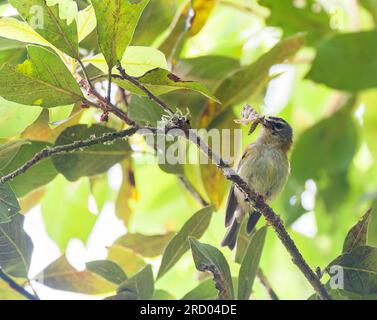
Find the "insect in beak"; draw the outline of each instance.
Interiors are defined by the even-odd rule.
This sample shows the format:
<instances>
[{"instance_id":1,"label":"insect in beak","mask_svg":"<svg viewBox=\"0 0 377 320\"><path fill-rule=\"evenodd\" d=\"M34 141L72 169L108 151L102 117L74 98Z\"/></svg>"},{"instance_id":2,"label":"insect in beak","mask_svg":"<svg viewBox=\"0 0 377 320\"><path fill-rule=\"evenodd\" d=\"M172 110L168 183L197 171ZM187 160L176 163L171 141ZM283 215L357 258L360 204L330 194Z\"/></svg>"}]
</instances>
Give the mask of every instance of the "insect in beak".
<instances>
[{"instance_id":1,"label":"insect in beak","mask_svg":"<svg viewBox=\"0 0 377 320\"><path fill-rule=\"evenodd\" d=\"M255 130L259 124L265 125L263 123L266 121L264 116L263 116L261 117L260 117L252 123L252 124L248 133L248 135L251 135Z\"/></svg>"}]
</instances>

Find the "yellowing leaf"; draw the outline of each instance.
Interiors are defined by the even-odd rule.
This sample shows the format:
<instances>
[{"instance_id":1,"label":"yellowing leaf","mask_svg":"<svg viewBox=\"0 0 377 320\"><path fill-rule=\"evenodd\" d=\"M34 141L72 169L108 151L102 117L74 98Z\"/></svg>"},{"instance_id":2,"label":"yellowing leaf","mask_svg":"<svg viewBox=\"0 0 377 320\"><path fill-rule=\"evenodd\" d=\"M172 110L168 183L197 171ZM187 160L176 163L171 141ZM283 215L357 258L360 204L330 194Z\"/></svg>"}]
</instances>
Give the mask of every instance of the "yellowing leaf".
<instances>
[{"instance_id":1,"label":"yellowing leaf","mask_svg":"<svg viewBox=\"0 0 377 320\"><path fill-rule=\"evenodd\" d=\"M13 18L2 18L0 21L0 36L5 38L12 39L27 43L32 43L41 45L46 46L53 46L49 42L36 32L25 22L20 21Z\"/></svg>"},{"instance_id":2,"label":"yellowing leaf","mask_svg":"<svg viewBox=\"0 0 377 320\"><path fill-rule=\"evenodd\" d=\"M92 5L87 6L84 10L79 11L78 16L78 41L80 42L86 38L95 28L97 23L94 9Z\"/></svg>"},{"instance_id":3,"label":"yellowing leaf","mask_svg":"<svg viewBox=\"0 0 377 320\"><path fill-rule=\"evenodd\" d=\"M77 17L77 8L76 3L72 0L64 0L64 3L59 0L9 0L9 3L16 8L25 21L27 21L34 30L60 50L74 58L78 58L78 46L77 25L76 21ZM72 8L76 8L76 10L72 10Z\"/></svg>"},{"instance_id":4,"label":"yellowing leaf","mask_svg":"<svg viewBox=\"0 0 377 320\"><path fill-rule=\"evenodd\" d=\"M116 285L98 274L87 270L83 271L77 271L67 260L64 255L53 262L37 276L35 278L38 282L54 289L89 294L103 294L115 291Z\"/></svg>"},{"instance_id":5,"label":"yellowing leaf","mask_svg":"<svg viewBox=\"0 0 377 320\"><path fill-rule=\"evenodd\" d=\"M132 76L137 77L144 75L147 72L153 69L157 68L168 69L168 65L165 57L163 53L157 49L149 47L135 46L129 46L126 50L121 61L122 64L127 73ZM93 57L84 59L83 60L84 63L90 63L102 71L102 72L107 73L108 69L105 58L101 53Z\"/></svg>"},{"instance_id":6,"label":"yellowing leaf","mask_svg":"<svg viewBox=\"0 0 377 320\"><path fill-rule=\"evenodd\" d=\"M136 187L134 173L131 159L126 159L122 164L123 179L121 188L119 191L116 202L116 213L117 217L123 221L126 227L129 227L132 215L132 209L130 205L130 200L137 200L138 195Z\"/></svg>"}]
</instances>

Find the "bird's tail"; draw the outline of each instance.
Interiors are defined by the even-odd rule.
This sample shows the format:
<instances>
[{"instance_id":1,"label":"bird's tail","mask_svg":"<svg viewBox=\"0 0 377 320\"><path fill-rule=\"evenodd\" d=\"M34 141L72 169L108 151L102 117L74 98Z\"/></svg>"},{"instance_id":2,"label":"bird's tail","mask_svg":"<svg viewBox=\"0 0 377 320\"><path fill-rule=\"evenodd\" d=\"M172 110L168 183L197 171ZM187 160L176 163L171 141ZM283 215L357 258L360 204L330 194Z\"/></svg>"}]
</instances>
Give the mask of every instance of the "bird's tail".
<instances>
[{"instance_id":1,"label":"bird's tail","mask_svg":"<svg viewBox=\"0 0 377 320\"><path fill-rule=\"evenodd\" d=\"M221 245L224 247L229 247L230 250L233 250L236 244L238 235L240 228L240 224L234 216L231 226L229 227L227 232L223 240Z\"/></svg>"},{"instance_id":2,"label":"bird's tail","mask_svg":"<svg viewBox=\"0 0 377 320\"><path fill-rule=\"evenodd\" d=\"M255 211L250 214L249 217L247 224L247 228L246 229L248 234L250 235L258 222L261 216L261 214L260 213Z\"/></svg>"}]
</instances>

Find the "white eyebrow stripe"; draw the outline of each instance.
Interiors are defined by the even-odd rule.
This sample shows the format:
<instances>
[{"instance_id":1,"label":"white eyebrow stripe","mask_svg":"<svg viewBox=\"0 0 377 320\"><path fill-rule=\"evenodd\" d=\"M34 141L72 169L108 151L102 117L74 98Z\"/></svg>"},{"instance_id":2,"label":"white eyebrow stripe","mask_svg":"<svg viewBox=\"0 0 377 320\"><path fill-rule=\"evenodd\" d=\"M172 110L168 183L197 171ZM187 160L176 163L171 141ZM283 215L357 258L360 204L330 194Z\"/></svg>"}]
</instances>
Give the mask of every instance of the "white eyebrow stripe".
<instances>
[{"instance_id":1,"label":"white eyebrow stripe","mask_svg":"<svg viewBox=\"0 0 377 320\"><path fill-rule=\"evenodd\" d=\"M284 120L280 118L273 117L269 117L268 119L267 117L267 121L274 123L279 123L283 125L287 125L287 122Z\"/></svg>"}]
</instances>

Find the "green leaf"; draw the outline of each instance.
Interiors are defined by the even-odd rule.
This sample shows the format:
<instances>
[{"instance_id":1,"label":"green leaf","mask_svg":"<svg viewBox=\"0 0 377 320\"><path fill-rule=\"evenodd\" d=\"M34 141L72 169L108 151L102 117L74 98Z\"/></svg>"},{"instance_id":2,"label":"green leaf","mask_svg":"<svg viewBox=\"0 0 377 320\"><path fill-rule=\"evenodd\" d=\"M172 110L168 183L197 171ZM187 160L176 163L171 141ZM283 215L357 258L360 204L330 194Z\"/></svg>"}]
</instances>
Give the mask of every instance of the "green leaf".
<instances>
[{"instance_id":1,"label":"green leaf","mask_svg":"<svg viewBox=\"0 0 377 320\"><path fill-rule=\"evenodd\" d=\"M86 263L86 269L91 272L99 275L105 279L115 284L119 285L128 278L127 277L127 276L121 267L114 262L109 260L96 260L98 261L93 261Z\"/></svg>"},{"instance_id":2,"label":"green leaf","mask_svg":"<svg viewBox=\"0 0 377 320\"><path fill-rule=\"evenodd\" d=\"M242 102L247 99L259 93L266 85L271 78L269 71L272 66L283 62L297 52L304 44L304 37L301 33L297 35L287 38L281 41L268 52L261 56L257 61L252 64L234 72L221 83L215 92L215 96L219 99L224 107Z\"/></svg>"},{"instance_id":3,"label":"green leaf","mask_svg":"<svg viewBox=\"0 0 377 320\"><path fill-rule=\"evenodd\" d=\"M324 171L328 174L346 173L356 152L357 144L357 131L355 123L352 117L352 108L354 101L352 98L348 103L337 112L330 117L319 122L304 132L297 141L291 157L292 171L292 176L302 183L309 179L318 177L320 173ZM339 141L347 141L347 143L339 143Z\"/></svg>"},{"instance_id":4,"label":"green leaf","mask_svg":"<svg viewBox=\"0 0 377 320\"><path fill-rule=\"evenodd\" d=\"M202 282L196 287L189 292L183 297L182 296L182 300L214 300L216 299L218 295L218 291L215 286L214 281L211 279L207 279Z\"/></svg>"},{"instance_id":5,"label":"green leaf","mask_svg":"<svg viewBox=\"0 0 377 320\"><path fill-rule=\"evenodd\" d=\"M0 245L1 249L0 254L0 267L7 273L13 276L18 277L27 278L33 247L32 241L23 228L24 218L21 214L16 214L9 223L0 224Z\"/></svg>"},{"instance_id":6,"label":"green leaf","mask_svg":"<svg viewBox=\"0 0 377 320\"><path fill-rule=\"evenodd\" d=\"M119 295L119 293L129 292L135 295L136 300L148 300L152 298L154 291L154 279L151 265L147 265L145 268L132 277L124 281L119 287L117 291Z\"/></svg>"},{"instance_id":7,"label":"green leaf","mask_svg":"<svg viewBox=\"0 0 377 320\"><path fill-rule=\"evenodd\" d=\"M204 208L200 210L191 217L169 243L166 248L163 255L160 267L158 272L157 279L161 278L164 274L170 270L189 249L190 247L188 239L189 237L193 237L200 238L204 233L209 226L214 208L213 206L209 206Z\"/></svg>"},{"instance_id":8,"label":"green leaf","mask_svg":"<svg viewBox=\"0 0 377 320\"><path fill-rule=\"evenodd\" d=\"M196 267L199 271L204 272L211 272L213 275L216 288L218 291L218 299L223 300L234 300L234 292L230 270L229 266L223 254L216 248L210 245L201 243L191 236L189 239L193 257Z\"/></svg>"},{"instance_id":9,"label":"green leaf","mask_svg":"<svg viewBox=\"0 0 377 320\"><path fill-rule=\"evenodd\" d=\"M148 4L143 12L136 29L134 36L132 40L132 45L151 45L157 37L159 35L170 26L171 23L175 16L177 8L177 4L175 0L150 0Z\"/></svg>"},{"instance_id":10,"label":"green leaf","mask_svg":"<svg viewBox=\"0 0 377 320\"><path fill-rule=\"evenodd\" d=\"M164 116L164 111L155 103L149 99L145 97L140 97L136 95L133 95L130 102L129 107L129 117L140 125L150 124L151 125L157 126L157 122L161 121L163 114Z\"/></svg>"},{"instance_id":11,"label":"green leaf","mask_svg":"<svg viewBox=\"0 0 377 320\"><path fill-rule=\"evenodd\" d=\"M97 273L86 270L82 271L78 271L70 265L65 256L62 256L49 265L39 274L33 279L40 283L54 289L87 294L104 294L112 292L116 290L116 285L102 277Z\"/></svg>"},{"instance_id":12,"label":"green leaf","mask_svg":"<svg viewBox=\"0 0 377 320\"><path fill-rule=\"evenodd\" d=\"M74 181L84 176L93 176L105 172L115 164L122 161L126 156L130 154L131 150L128 142L123 140L118 140L113 143L107 145L103 144L99 144L85 148L76 152L53 156L53 162L57 170L65 176L70 181ZM90 138L98 137L106 133L115 132L115 130L96 124L89 127L86 125L78 125L70 127L64 130L58 138L55 145L63 145Z\"/></svg>"},{"instance_id":13,"label":"green leaf","mask_svg":"<svg viewBox=\"0 0 377 320\"><path fill-rule=\"evenodd\" d=\"M103 209L106 203L110 201L114 201L115 194L116 194L115 190L111 189L109 186L109 178L108 176L105 172L104 174L96 176L90 177L90 185L91 193L95 200L97 207L98 212L102 212Z\"/></svg>"},{"instance_id":14,"label":"green leaf","mask_svg":"<svg viewBox=\"0 0 377 320\"><path fill-rule=\"evenodd\" d=\"M161 235L151 235L149 236L137 233L128 233L117 240L116 240L115 244L128 248L141 255L144 257L153 258L158 256L162 254L167 244L172 238L174 235L174 233L169 233Z\"/></svg>"},{"instance_id":15,"label":"green leaf","mask_svg":"<svg viewBox=\"0 0 377 320\"><path fill-rule=\"evenodd\" d=\"M115 244L108 248L108 255L107 259L112 261L116 263L121 267L128 276L132 276L138 272L143 268L144 268L146 264L142 257L137 254L131 250L119 245Z\"/></svg>"},{"instance_id":16,"label":"green leaf","mask_svg":"<svg viewBox=\"0 0 377 320\"><path fill-rule=\"evenodd\" d=\"M8 39L0 37L0 67L1 67L6 63L14 64L19 63L24 60L26 53L26 49L24 44L12 39ZM0 18L0 36L4 28L1 25L2 20Z\"/></svg>"},{"instance_id":17,"label":"green leaf","mask_svg":"<svg viewBox=\"0 0 377 320\"><path fill-rule=\"evenodd\" d=\"M123 291L125 292L121 292L113 296L108 297L103 300L112 300L116 301L129 300L136 300L138 299L136 295L132 292L128 291Z\"/></svg>"},{"instance_id":18,"label":"green leaf","mask_svg":"<svg viewBox=\"0 0 377 320\"><path fill-rule=\"evenodd\" d=\"M329 272L332 266L337 266L342 267L344 274L344 289L348 291L363 295L376 294L377 292L377 248L366 246L358 246L350 252L344 254L335 259L325 270Z\"/></svg>"},{"instance_id":19,"label":"green leaf","mask_svg":"<svg viewBox=\"0 0 377 320\"><path fill-rule=\"evenodd\" d=\"M121 60L127 47L131 41L138 22L143 11L150 0L143 0L135 2L128 0L91 0L95 11L97 22L97 29L100 47L110 70Z\"/></svg>"},{"instance_id":20,"label":"green leaf","mask_svg":"<svg viewBox=\"0 0 377 320\"><path fill-rule=\"evenodd\" d=\"M0 95L8 100L23 104L40 106L48 108L53 107L72 104L83 99L81 91L77 83L67 68L57 55L48 49L36 46L28 46L29 59L19 66L4 64L0 74Z\"/></svg>"},{"instance_id":21,"label":"green leaf","mask_svg":"<svg viewBox=\"0 0 377 320\"><path fill-rule=\"evenodd\" d=\"M20 14L34 30L56 47L65 53L75 58L78 58L78 40L76 19L77 13L77 6L73 0L65 0L64 3L56 3L61 1L35 0L9 0L10 4L17 9ZM72 14L74 18L72 20Z\"/></svg>"},{"instance_id":22,"label":"green leaf","mask_svg":"<svg viewBox=\"0 0 377 320\"><path fill-rule=\"evenodd\" d=\"M0 224L7 223L11 222L13 216L20 212L21 209L19 203L15 194L8 184L0 184Z\"/></svg>"},{"instance_id":23,"label":"green leaf","mask_svg":"<svg viewBox=\"0 0 377 320\"><path fill-rule=\"evenodd\" d=\"M267 7L272 11L266 22L269 26L274 26L281 27L284 32L284 36L288 36L300 32L307 32L307 36L310 42L320 40L327 35L333 32L330 27L330 17L320 3L315 0L309 0L305 1L304 6L300 7L296 6L294 1L290 0L282 0L278 1L270 0L259 0L260 5Z\"/></svg>"},{"instance_id":24,"label":"green leaf","mask_svg":"<svg viewBox=\"0 0 377 320\"><path fill-rule=\"evenodd\" d=\"M207 97L215 101L218 101L216 97L208 90L208 88L201 84L193 81L186 81L182 80L177 76L173 74L166 70L157 68L150 71L140 77L135 78L155 95L159 95L180 89L192 90L198 92ZM128 81L117 78L114 81L120 86L126 90L141 96L147 96L144 92L136 86Z\"/></svg>"},{"instance_id":25,"label":"green leaf","mask_svg":"<svg viewBox=\"0 0 377 320\"><path fill-rule=\"evenodd\" d=\"M309 72L306 77L316 82L324 84L332 88L342 90L354 92L363 90L377 86L377 80L375 76L377 69L377 62L375 58L375 53L377 50L377 30L354 33L340 34L332 37L320 43L317 48L317 55Z\"/></svg>"},{"instance_id":26,"label":"green leaf","mask_svg":"<svg viewBox=\"0 0 377 320\"><path fill-rule=\"evenodd\" d=\"M234 261L239 264L241 264L245 256L247 250L249 246L250 242L254 235L255 229L251 235L248 234L246 229L247 223L247 219L244 219L244 220L241 225L239 235L238 233L236 248L236 252Z\"/></svg>"},{"instance_id":27,"label":"green leaf","mask_svg":"<svg viewBox=\"0 0 377 320\"><path fill-rule=\"evenodd\" d=\"M182 8L178 18L173 21L174 24L168 36L160 46L160 48L170 59L179 58L182 49L187 39L199 33L205 25L213 10L218 0L195 0L191 2L186 2ZM188 18L192 12L190 10L194 11L194 15L191 19L190 24L187 23Z\"/></svg>"},{"instance_id":28,"label":"green leaf","mask_svg":"<svg viewBox=\"0 0 377 320\"><path fill-rule=\"evenodd\" d=\"M0 138L8 138L16 136L20 134L30 125L35 122L41 113L42 109L38 107L31 107L8 101L0 97Z\"/></svg>"},{"instance_id":29,"label":"green leaf","mask_svg":"<svg viewBox=\"0 0 377 320\"><path fill-rule=\"evenodd\" d=\"M12 159L16 156L20 149L22 145L29 143L27 140L14 140L0 145L0 171L9 164Z\"/></svg>"},{"instance_id":30,"label":"green leaf","mask_svg":"<svg viewBox=\"0 0 377 320\"><path fill-rule=\"evenodd\" d=\"M16 177L9 182L18 197L23 197L32 191L49 183L56 177L57 173L50 158L46 158L31 168L21 175ZM45 142L35 141L26 142L19 149L15 156L12 150L9 154L9 161L6 166L2 167L1 170L3 174L8 174L12 172L34 157L38 152L47 147L51 147L51 144Z\"/></svg>"},{"instance_id":31,"label":"green leaf","mask_svg":"<svg viewBox=\"0 0 377 320\"><path fill-rule=\"evenodd\" d=\"M257 272L259 265L267 231L267 227L264 227L255 232L250 241L247 249L243 259L241 265L239 273L238 292L238 300L249 300L252 291L253 285Z\"/></svg>"},{"instance_id":32,"label":"green leaf","mask_svg":"<svg viewBox=\"0 0 377 320\"><path fill-rule=\"evenodd\" d=\"M372 216L372 209L369 209L363 216L356 225L351 228L347 235L343 245L343 253L349 252L356 248L360 246L367 245L367 240L369 224Z\"/></svg>"},{"instance_id":33,"label":"green leaf","mask_svg":"<svg viewBox=\"0 0 377 320\"><path fill-rule=\"evenodd\" d=\"M157 68L168 69L168 65L165 57L163 53L155 48L136 46L127 47L123 56L121 60L122 65L127 73L131 76L135 77L139 77L143 75L147 72L153 69ZM103 72L108 74L108 69L105 58L101 53L93 57L84 59L83 58L83 62L90 63Z\"/></svg>"},{"instance_id":34,"label":"green leaf","mask_svg":"<svg viewBox=\"0 0 377 320\"><path fill-rule=\"evenodd\" d=\"M369 11L372 16L375 23L377 22L377 1L375 0L360 0L360 5L362 6Z\"/></svg>"},{"instance_id":35,"label":"green leaf","mask_svg":"<svg viewBox=\"0 0 377 320\"><path fill-rule=\"evenodd\" d=\"M235 59L223 56L211 55L206 55L198 57L178 60L174 67L174 72L180 77L192 81L196 81L201 83L212 89L216 88L224 79L236 70L241 68L239 61Z\"/></svg>"},{"instance_id":36,"label":"green leaf","mask_svg":"<svg viewBox=\"0 0 377 320\"><path fill-rule=\"evenodd\" d=\"M150 299L153 300L177 300L173 295L168 292L164 290L160 290L159 289L155 290L152 298Z\"/></svg>"},{"instance_id":37,"label":"green leaf","mask_svg":"<svg viewBox=\"0 0 377 320\"><path fill-rule=\"evenodd\" d=\"M48 235L57 243L60 249L64 252L71 238L78 238L85 244L97 219L97 217L88 210L88 201L90 194L89 180L85 179L72 183L65 180L63 176L59 175L49 186L41 204L42 208L42 214ZM62 195L64 195L64 205L56 205L62 203Z\"/></svg>"},{"instance_id":38,"label":"green leaf","mask_svg":"<svg viewBox=\"0 0 377 320\"><path fill-rule=\"evenodd\" d=\"M66 106L62 106L48 109L49 115L49 126L54 129L55 128L64 122L71 116L72 112L74 109L75 105L68 105Z\"/></svg>"}]
</instances>

